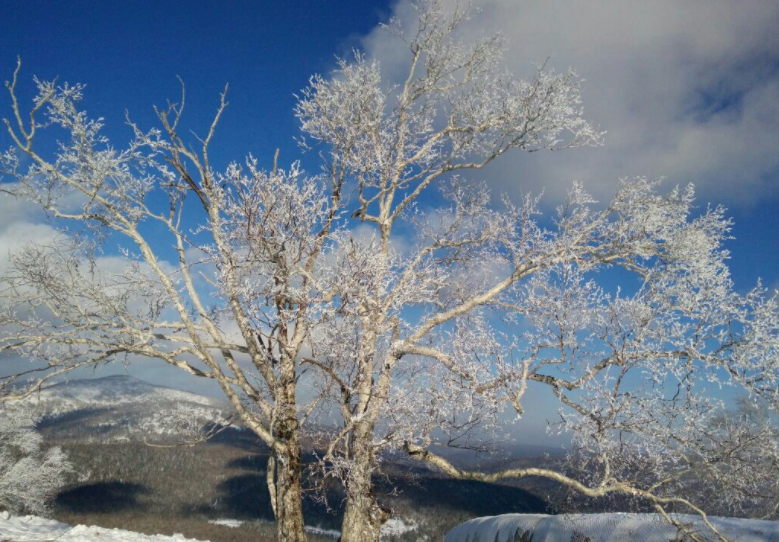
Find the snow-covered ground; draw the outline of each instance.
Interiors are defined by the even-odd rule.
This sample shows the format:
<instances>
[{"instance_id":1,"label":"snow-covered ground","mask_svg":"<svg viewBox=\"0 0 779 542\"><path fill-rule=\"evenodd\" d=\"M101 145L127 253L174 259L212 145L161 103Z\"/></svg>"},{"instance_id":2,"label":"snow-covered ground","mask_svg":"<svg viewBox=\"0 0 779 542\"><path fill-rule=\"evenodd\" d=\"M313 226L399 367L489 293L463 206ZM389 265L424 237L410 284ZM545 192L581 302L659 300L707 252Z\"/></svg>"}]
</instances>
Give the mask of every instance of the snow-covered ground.
<instances>
[{"instance_id":1,"label":"snow-covered ground","mask_svg":"<svg viewBox=\"0 0 779 542\"><path fill-rule=\"evenodd\" d=\"M517 531L531 533L533 542L562 542L586 540L590 542L618 542L630 540L640 540L646 542L665 542L676 539L677 529L665 521L657 514L634 514L613 513L609 514L575 514L554 516L535 514L510 514L479 518L463 523L447 533L443 542L514 542ZM779 522L717 517L709 517L710 521L726 538L740 542L779 542ZM689 526L705 540L718 540L704 525L699 516L677 515L674 519Z\"/></svg>"},{"instance_id":2,"label":"snow-covered ground","mask_svg":"<svg viewBox=\"0 0 779 542\"><path fill-rule=\"evenodd\" d=\"M414 521L410 520L405 521L399 518L391 518L382 526L381 531L382 537L395 536L400 535L417 530L418 526ZM316 526L305 526L306 532L322 536L330 537L336 539L340 537L340 531ZM244 522L240 520L232 519L216 519L208 521L210 523L235 528L240 527Z\"/></svg>"},{"instance_id":3,"label":"snow-covered ground","mask_svg":"<svg viewBox=\"0 0 779 542\"><path fill-rule=\"evenodd\" d=\"M0 540L16 542L86 542L94 542L98 539L102 542L185 542L189 540L180 535L169 536L157 535L149 535L116 529L109 529L79 525L74 527L63 523L34 516L12 516L5 512L0 512Z\"/></svg>"},{"instance_id":4,"label":"snow-covered ground","mask_svg":"<svg viewBox=\"0 0 779 542\"><path fill-rule=\"evenodd\" d=\"M185 542L189 541L180 535L169 536L157 535L149 535L117 529L107 529L99 527L79 525L75 527L59 522L34 516L13 516L5 512L0 512L0 541L23 542L92 542L99 540L103 542ZM413 522L405 522L400 519L392 518L382 528L382 536L397 535L416 530L418 526ZM340 531L306 526L307 532L337 539L340 535ZM215 519L208 523L234 528L240 527L244 522L236 519ZM189 542L199 542L190 538Z\"/></svg>"},{"instance_id":5,"label":"snow-covered ground","mask_svg":"<svg viewBox=\"0 0 779 542\"><path fill-rule=\"evenodd\" d=\"M336 530L328 529L316 526L305 526L306 532L314 534L336 538L340 537L340 531ZM244 524L244 521L235 519L216 519L212 520L209 520L209 523L232 528L237 528Z\"/></svg>"}]
</instances>

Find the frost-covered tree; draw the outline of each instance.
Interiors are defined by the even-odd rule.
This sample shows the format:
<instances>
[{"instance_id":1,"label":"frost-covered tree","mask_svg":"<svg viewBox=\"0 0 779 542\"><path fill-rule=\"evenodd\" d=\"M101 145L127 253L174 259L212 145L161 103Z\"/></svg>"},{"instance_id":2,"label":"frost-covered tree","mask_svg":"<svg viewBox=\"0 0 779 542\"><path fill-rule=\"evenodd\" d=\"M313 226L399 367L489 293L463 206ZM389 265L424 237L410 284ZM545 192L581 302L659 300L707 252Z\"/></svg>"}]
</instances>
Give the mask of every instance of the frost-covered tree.
<instances>
[{"instance_id":1,"label":"frost-covered tree","mask_svg":"<svg viewBox=\"0 0 779 542\"><path fill-rule=\"evenodd\" d=\"M29 512L37 514L46 513L48 503L65 483L67 475L72 469L65 455L58 446L42 450L42 437L35 429L34 420L25 417L22 413L0 408L0 508L15 513Z\"/></svg>"},{"instance_id":2,"label":"frost-covered tree","mask_svg":"<svg viewBox=\"0 0 779 542\"><path fill-rule=\"evenodd\" d=\"M19 391L21 374L3 379L4 401L26 396L47 380L77 368L114 360L153 359L218 383L244 423L269 445L268 483L281 541L303 541L301 436L311 419L326 415L340 422L337 431L316 431L324 474L342 481L346 492L343 542L376 541L386 514L373 495L372 484L385 452L400 451L458 477L491 481L502 477L547 476L587 496L628 495L647 502L669 516L678 507L706 515L698 499L685 493L693 480L711 479L735 507L750 500L770 502L775 488L746 469L776 467L777 352L779 348L777 302L760 288L739 296L730 282L723 245L731 229L722 209L696 210L691 188L659 193L658 183L645 179L624 180L612 200L599 205L577 184L551 217L541 216L538 198L492 201L488 188L463 177L506 154L600 144L601 134L583 119L577 75L540 68L532 80L522 81L502 71L499 35L463 43L457 33L471 13L432 1L419 3L413 33L396 21L387 26L408 48L408 72L396 87L384 79L379 65L358 54L327 77L314 76L296 106L306 144L317 147L324 159L323 174L305 177L298 166L264 171L254 157L216 171L208 153L227 103L224 96L206 135L191 141L182 135L183 101L158 112L161 128L145 131L133 124L133 140L121 151L101 136L102 124L79 109L83 88L40 81L31 111L24 111L16 96L17 75L8 83L15 117L5 123L16 147L3 156L4 192L38 203L63 230L53 241L31 245L11 256L0 299L0 351L31 360L26 389ZM538 414L523 400L529 386L547 390L560 403L561 428L574 435L573 468L558 471L538 468L492 473L464 472L432 452L432 445L478 446L481 436L500 430L499 414L507 407L524 416ZM44 153L35 143L45 127L65 133L56 152ZM749 416L728 410L735 389L753 408Z\"/></svg>"},{"instance_id":3,"label":"frost-covered tree","mask_svg":"<svg viewBox=\"0 0 779 542\"><path fill-rule=\"evenodd\" d=\"M80 108L83 87L36 81L39 90L30 112L23 113L16 94L18 69L7 84L15 116L5 124L16 147L3 154L4 193L36 203L51 216L60 233L53 239L33 243L10 256L0 282L0 355L29 360L30 368L0 379L0 402L25 398L50 380L80 367L141 358L153 359L218 383L242 422L265 442L271 451L267 479L280 541L305 541L302 507L300 426L319 402L298 402L299 361L309 335L309 321L318 318L316 308L325 294L315 288L310 276L329 238L339 209L340 191L336 185L329 194L318 178L303 178L297 166L264 172L250 156L243 167L234 163L220 173L210 166L209 146L227 103L223 97L207 135L197 139L197 150L179 135L184 101L156 111L162 127L144 132L133 124L133 138L125 150L116 150L101 133L102 121L90 119ZM60 129L64 136L54 155L40 154L35 144L42 129ZM105 255L101 252L119 245L119 254Z\"/></svg>"},{"instance_id":4,"label":"frost-covered tree","mask_svg":"<svg viewBox=\"0 0 779 542\"><path fill-rule=\"evenodd\" d=\"M418 19L409 34L398 20L387 26L408 48L408 70L397 87L385 83L379 65L360 56L342 63L331 78L314 77L296 109L306 136L328 152L327 167L346 177L357 193L352 217L364 223L362 229L343 231L331 278L322 287L333 292L335 317L315 327L312 364L320 368L344 423L323 454L323 468L345 484L347 497L343 533L344 542L376 540L384 514L370 490L384 452L399 449L456 477L489 481L508 477L545 476L590 497L620 494L653 506L673 522L672 509L705 514L706 492L715 487L734 509L748 502L776 503L776 486L757 472L776 472L779 329L778 300L759 286L743 297L734 291L726 264L730 223L721 208L695 209L692 187L661 193L657 182L641 178L623 181L612 201L598 205L578 183L550 218L541 217L537 198L492 203L486 186L467 182L460 175L483 167L511 149L534 151L600 143L600 134L582 118L576 77L542 70L530 81L519 81L500 70L501 37L491 35L469 44L458 39L458 30L471 13L434 1L417 4ZM530 385L559 400L560 429L573 434L572 470L524 469L494 473L464 472L431 451L431 446L478 446L480 438L498 426L498 415L508 404L519 416L535 414L523 399ZM728 397L739 394L765 416L733 418ZM419 198L437 189L443 206ZM689 498L685 491L695 485L703 491Z\"/></svg>"}]
</instances>

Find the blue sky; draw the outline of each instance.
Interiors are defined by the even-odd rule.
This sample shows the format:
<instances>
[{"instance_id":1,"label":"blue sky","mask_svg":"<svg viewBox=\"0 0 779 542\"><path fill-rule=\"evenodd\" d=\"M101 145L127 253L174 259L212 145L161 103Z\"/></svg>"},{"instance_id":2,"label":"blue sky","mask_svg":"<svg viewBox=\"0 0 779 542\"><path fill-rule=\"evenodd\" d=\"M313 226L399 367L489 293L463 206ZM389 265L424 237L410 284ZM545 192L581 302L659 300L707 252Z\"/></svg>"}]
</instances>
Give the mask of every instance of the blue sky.
<instances>
[{"instance_id":1,"label":"blue sky","mask_svg":"<svg viewBox=\"0 0 779 542\"><path fill-rule=\"evenodd\" d=\"M58 75L62 81L85 83L88 88L86 106L91 114L106 117L110 136L129 137L122 124L125 109L144 126L154 123L152 105L164 105L166 99L178 100L180 75L188 87L188 120L191 128L207 126L218 102L218 94L228 82L230 107L220 131L220 143L214 150L223 152L225 162L253 152L262 157L280 146L286 155L298 152L292 140L298 127L293 114L294 94L306 85L310 74L331 70L336 55L345 53L389 14L388 2L350 0L334 2L311 0L288 2L234 1L111 2L97 1L51 2L14 0L0 4L0 66L4 80L10 76L18 54L24 62L23 81L29 85L33 74L48 80Z\"/></svg>"},{"instance_id":2,"label":"blue sky","mask_svg":"<svg viewBox=\"0 0 779 542\"><path fill-rule=\"evenodd\" d=\"M507 159L480 174L501 191L544 190L550 204L576 178L604 200L622 175L667 176L669 185L694 181L699 188L701 206L709 202L726 205L735 220L732 266L738 289L748 288L760 276L770 285L779 284L779 104L779 45L771 30L779 19L771 1L740 3L736 12L730 2L657 2L651 7L606 1L584 7L572 2L554 1L544 6L519 0L482 0L475 3L484 9L469 30L475 33L502 30L509 40L508 68L520 73L551 55L551 65L562 71L573 65L585 79L584 96L589 119L608 131L605 148ZM293 115L294 97L313 73L330 71L336 57L358 46L382 61L389 72L395 67L395 47L376 26L394 12L402 15L408 12L408 2L295 0L289 1L52 2L7 0L0 4L0 71L9 78L18 54L23 58L22 95L30 98L32 75L87 84L85 106L91 114L107 118L107 133L119 143L130 137L122 119L126 109L143 127L155 124L151 106L179 96L178 74L187 83L187 127L204 131L224 84L230 82L229 107L220 128L214 156L223 164L251 153L269 162L275 147L281 148L283 163L302 157L293 141L298 125ZM3 131L0 144L5 149L10 141ZM4 117L9 113L5 99L0 105ZM699 133L720 138L713 144ZM744 103L758 101L751 112ZM312 170L316 163L302 156Z\"/></svg>"},{"instance_id":3,"label":"blue sky","mask_svg":"<svg viewBox=\"0 0 779 542\"><path fill-rule=\"evenodd\" d=\"M582 180L598 199L605 201L624 175L666 176L668 185L696 183L702 208L709 202L726 206L735 223L731 265L737 290L748 290L760 276L769 287L779 287L779 36L779 1L679 0L603 0L596 3L569 1L477 0L483 12L463 30L467 36L502 30L508 40L507 68L523 76L551 55L550 65L561 71L574 66L585 80L583 94L588 119L608 131L604 148L509 156L476 176L515 196L526 190L544 190L552 207L573 180ZM119 146L131 136L123 121L125 109L143 128L155 125L152 105L179 98L178 74L187 84L186 127L202 133L208 126L225 83L230 83L229 103L213 148L217 168L252 153L268 165L277 146L284 164L301 157L310 170L316 168L314 157L301 155L293 139L298 133L293 111L295 96L314 73L332 70L336 55L345 56L356 46L380 61L391 81L404 67L396 44L376 27L392 14L409 15L409 0L185 1L149 2L4 0L0 4L0 75L10 78L18 55L23 59L20 94L26 101L32 97L32 76L87 84L85 107L93 115L107 118L106 132ZM12 203L0 201L0 259L4 258L22 228L34 239L36 221ZM143 375L158 382L174 378L174 369L145 367ZM1 117L10 113L6 97L0 99ZM11 145L8 136L0 133L0 149Z\"/></svg>"}]
</instances>

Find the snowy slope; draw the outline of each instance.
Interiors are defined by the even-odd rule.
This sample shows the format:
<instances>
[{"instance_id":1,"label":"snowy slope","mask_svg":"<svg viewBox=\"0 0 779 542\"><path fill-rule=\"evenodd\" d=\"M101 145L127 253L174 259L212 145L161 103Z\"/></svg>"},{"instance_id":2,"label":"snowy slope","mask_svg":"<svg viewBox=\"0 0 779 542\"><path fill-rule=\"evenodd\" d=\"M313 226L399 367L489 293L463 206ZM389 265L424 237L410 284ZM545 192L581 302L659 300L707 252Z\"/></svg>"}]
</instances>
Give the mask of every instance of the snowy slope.
<instances>
[{"instance_id":1,"label":"snowy slope","mask_svg":"<svg viewBox=\"0 0 779 542\"><path fill-rule=\"evenodd\" d=\"M658 514L605 514L576 514L553 516L533 514L509 514L475 519L459 525L446 534L443 542L514 542L516 533L532 533L532 542L562 542L586 540L590 542L620 542L630 540L639 540L647 542L665 542L676 539L677 529L663 520ZM779 522L733 518L712 517L708 518L727 539L742 542L779 542ZM718 540L715 536L705 528L699 516L677 515L675 519L686 525L690 525L704 540Z\"/></svg>"},{"instance_id":2,"label":"snowy slope","mask_svg":"<svg viewBox=\"0 0 779 542\"><path fill-rule=\"evenodd\" d=\"M76 380L55 384L46 388L22 401L10 404L8 408L18 408L42 417L41 428L43 432L60 439L73 439L82 442L116 442L153 439L163 441L192 433L207 424L216 423L228 417L230 411L227 405L217 399L154 385L129 376L119 375L87 380Z\"/></svg>"},{"instance_id":3,"label":"snowy slope","mask_svg":"<svg viewBox=\"0 0 779 542\"><path fill-rule=\"evenodd\" d=\"M50 414L60 414L88 407L94 408L124 406L134 404L143 403L152 408L155 404L181 402L208 408L223 408L225 404L217 399L151 384L127 375L115 375L101 378L66 381L48 386L25 400L27 404L39 408L43 408Z\"/></svg>"},{"instance_id":4,"label":"snowy slope","mask_svg":"<svg viewBox=\"0 0 779 542\"><path fill-rule=\"evenodd\" d=\"M116 529L106 529L98 527L89 527L81 525L75 527L55 521L33 516L11 516L6 512L0 512L0 540L8 540L14 542L48 542L56 540L58 542L94 542L98 539L102 542L185 542L189 539L179 536L148 535Z\"/></svg>"}]
</instances>

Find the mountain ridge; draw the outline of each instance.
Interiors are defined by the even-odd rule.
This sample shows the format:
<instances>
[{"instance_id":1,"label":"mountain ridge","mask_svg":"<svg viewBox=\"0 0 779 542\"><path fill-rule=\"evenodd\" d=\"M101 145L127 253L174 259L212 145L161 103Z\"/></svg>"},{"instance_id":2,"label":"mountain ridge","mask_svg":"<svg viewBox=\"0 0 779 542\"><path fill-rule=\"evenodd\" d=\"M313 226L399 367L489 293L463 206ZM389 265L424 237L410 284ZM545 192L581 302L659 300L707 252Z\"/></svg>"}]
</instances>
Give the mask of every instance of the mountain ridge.
<instances>
[{"instance_id":1,"label":"mountain ridge","mask_svg":"<svg viewBox=\"0 0 779 542\"><path fill-rule=\"evenodd\" d=\"M104 377L68 380L51 384L27 398L10 405L10 409L20 409L38 419L38 427L47 437L57 440L88 442L110 442L147 441L162 442L195 439L206 429L215 425L225 425L232 412L227 403L221 400L147 382L128 375L110 375Z\"/></svg>"}]
</instances>

